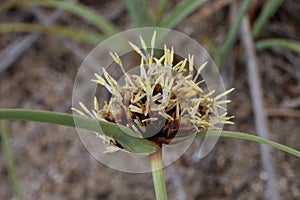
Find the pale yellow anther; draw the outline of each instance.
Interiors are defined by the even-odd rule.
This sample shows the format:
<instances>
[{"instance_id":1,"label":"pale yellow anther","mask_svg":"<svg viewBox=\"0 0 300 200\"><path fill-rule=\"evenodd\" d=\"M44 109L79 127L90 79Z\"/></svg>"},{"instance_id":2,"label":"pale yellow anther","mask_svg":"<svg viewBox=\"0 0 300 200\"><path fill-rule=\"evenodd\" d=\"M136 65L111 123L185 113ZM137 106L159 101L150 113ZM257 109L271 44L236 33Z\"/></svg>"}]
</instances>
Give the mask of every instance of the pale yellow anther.
<instances>
[{"instance_id":1,"label":"pale yellow anther","mask_svg":"<svg viewBox=\"0 0 300 200\"><path fill-rule=\"evenodd\" d=\"M174 49L172 46L170 53L170 60L169 63L170 61L169 65L172 66L174 57Z\"/></svg>"},{"instance_id":2,"label":"pale yellow anther","mask_svg":"<svg viewBox=\"0 0 300 200\"><path fill-rule=\"evenodd\" d=\"M101 76L96 73L94 74L97 79L98 80L91 80L94 82L99 83L99 84L104 86L106 83L106 82Z\"/></svg>"},{"instance_id":3,"label":"pale yellow anther","mask_svg":"<svg viewBox=\"0 0 300 200\"><path fill-rule=\"evenodd\" d=\"M129 109L133 112L137 112L138 113L143 114L143 110L142 109L137 107L133 105L129 105Z\"/></svg>"},{"instance_id":4,"label":"pale yellow anther","mask_svg":"<svg viewBox=\"0 0 300 200\"><path fill-rule=\"evenodd\" d=\"M151 101L147 100L145 105L145 109L144 116L147 116L149 112L150 108L150 102Z\"/></svg>"},{"instance_id":5,"label":"pale yellow anther","mask_svg":"<svg viewBox=\"0 0 300 200\"><path fill-rule=\"evenodd\" d=\"M146 94L144 93L141 94L141 92L137 94L134 98L133 103L136 103L146 96Z\"/></svg>"},{"instance_id":6,"label":"pale yellow anther","mask_svg":"<svg viewBox=\"0 0 300 200\"><path fill-rule=\"evenodd\" d=\"M110 56L112 57L115 62L116 60L116 59L115 55L111 52L109 52Z\"/></svg>"},{"instance_id":7,"label":"pale yellow anther","mask_svg":"<svg viewBox=\"0 0 300 200\"><path fill-rule=\"evenodd\" d=\"M116 152L120 150L121 149L115 146L109 146L104 149L106 149L103 153L107 154L108 153L112 153Z\"/></svg>"},{"instance_id":8,"label":"pale yellow anther","mask_svg":"<svg viewBox=\"0 0 300 200\"><path fill-rule=\"evenodd\" d=\"M179 62L174 66L173 67L174 70L177 71L178 71L180 67L183 62L182 60Z\"/></svg>"},{"instance_id":9,"label":"pale yellow anther","mask_svg":"<svg viewBox=\"0 0 300 200\"><path fill-rule=\"evenodd\" d=\"M94 98L94 108L95 110L99 110L99 106L98 101L96 95Z\"/></svg>"},{"instance_id":10,"label":"pale yellow anther","mask_svg":"<svg viewBox=\"0 0 300 200\"><path fill-rule=\"evenodd\" d=\"M165 55L162 56L162 57L158 59L156 58L154 58L155 61L157 65L161 65L163 60L165 59Z\"/></svg>"},{"instance_id":11,"label":"pale yellow anther","mask_svg":"<svg viewBox=\"0 0 300 200\"><path fill-rule=\"evenodd\" d=\"M83 111L87 113L88 114L92 114L90 112L84 104L80 101L79 104Z\"/></svg>"},{"instance_id":12,"label":"pale yellow anther","mask_svg":"<svg viewBox=\"0 0 300 200\"><path fill-rule=\"evenodd\" d=\"M212 90L212 91L204 95L203 98L208 98L214 94L215 92L215 90Z\"/></svg>"},{"instance_id":13,"label":"pale yellow anther","mask_svg":"<svg viewBox=\"0 0 300 200\"><path fill-rule=\"evenodd\" d=\"M223 97L224 96L225 96L230 93L234 90L234 88L230 88L232 89L226 91L221 94L217 95L214 99L215 101Z\"/></svg>"},{"instance_id":14,"label":"pale yellow anther","mask_svg":"<svg viewBox=\"0 0 300 200\"><path fill-rule=\"evenodd\" d=\"M143 120L142 119L142 123L146 123L156 121L159 119L156 117L151 117Z\"/></svg>"},{"instance_id":15,"label":"pale yellow anther","mask_svg":"<svg viewBox=\"0 0 300 200\"><path fill-rule=\"evenodd\" d=\"M224 100L220 101L215 101L216 104L219 105L231 103L231 100Z\"/></svg>"},{"instance_id":16,"label":"pale yellow anther","mask_svg":"<svg viewBox=\"0 0 300 200\"><path fill-rule=\"evenodd\" d=\"M153 50L155 46L156 36L156 31L154 31L151 41L151 47Z\"/></svg>"},{"instance_id":17,"label":"pale yellow anther","mask_svg":"<svg viewBox=\"0 0 300 200\"><path fill-rule=\"evenodd\" d=\"M166 119L171 120L172 120L173 122L174 118L163 111L159 111L159 114Z\"/></svg>"},{"instance_id":18,"label":"pale yellow anther","mask_svg":"<svg viewBox=\"0 0 300 200\"><path fill-rule=\"evenodd\" d=\"M222 123L229 125L234 125L234 122L225 120L223 120Z\"/></svg>"},{"instance_id":19,"label":"pale yellow anther","mask_svg":"<svg viewBox=\"0 0 300 200\"><path fill-rule=\"evenodd\" d=\"M183 72L184 71L187 60L188 59L184 59L184 60L181 65L179 69L178 70L179 72Z\"/></svg>"},{"instance_id":20,"label":"pale yellow anther","mask_svg":"<svg viewBox=\"0 0 300 200\"><path fill-rule=\"evenodd\" d=\"M142 46L145 51L147 50L147 46L145 42L141 36L142 35L139 35L140 41Z\"/></svg>"},{"instance_id":21,"label":"pale yellow anther","mask_svg":"<svg viewBox=\"0 0 300 200\"><path fill-rule=\"evenodd\" d=\"M203 90L199 87L198 86L195 82L191 81L186 82L196 91L200 93L203 93Z\"/></svg>"},{"instance_id":22,"label":"pale yellow anther","mask_svg":"<svg viewBox=\"0 0 300 200\"><path fill-rule=\"evenodd\" d=\"M165 67L167 64L169 59L169 55L168 50L166 45L164 45L164 57L165 55L164 63Z\"/></svg>"},{"instance_id":23,"label":"pale yellow anther","mask_svg":"<svg viewBox=\"0 0 300 200\"><path fill-rule=\"evenodd\" d=\"M92 112L96 119L100 119L100 117L98 113L94 110L92 110Z\"/></svg>"},{"instance_id":24,"label":"pale yellow anther","mask_svg":"<svg viewBox=\"0 0 300 200\"><path fill-rule=\"evenodd\" d=\"M176 119L180 119L180 109L179 102L177 102L176 105Z\"/></svg>"},{"instance_id":25,"label":"pale yellow anther","mask_svg":"<svg viewBox=\"0 0 300 200\"><path fill-rule=\"evenodd\" d=\"M197 74L200 74L201 72L206 66L208 62L207 61L203 63L199 68L197 72Z\"/></svg>"},{"instance_id":26,"label":"pale yellow anther","mask_svg":"<svg viewBox=\"0 0 300 200\"><path fill-rule=\"evenodd\" d=\"M121 67L123 67L123 64L120 58L116 52L115 54L115 58L116 58L115 62ZM123 71L124 71L124 70L123 69Z\"/></svg>"},{"instance_id":27,"label":"pale yellow anther","mask_svg":"<svg viewBox=\"0 0 300 200\"><path fill-rule=\"evenodd\" d=\"M218 104L217 103L216 107L221 109L225 111L228 110L222 106Z\"/></svg>"},{"instance_id":28,"label":"pale yellow anther","mask_svg":"<svg viewBox=\"0 0 300 200\"><path fill-rule=\"evenodd\" d=\"M194 55L190 55L189 53L188 57L189 67L189 72L193 72L194 66Z\"/></svg>"},{"instance_id":29,"label":"pale yellow anther","mask_svg":"<svg viewBox=\"0 0 300 200\"><path fill-rule=\"evenodd\" d=\"M105 69L106 68L102 68L103 72L104 75L108 83L113 87L117 85L118 84L116 80L111 76L109 74Z\"/></svg>"},{"instance_id":30,"label":"pale yellow anther","mask_svg":"<svg viewBox=\"0 0 300 200\"><path fill-rule=\"evenodd\" d=\"M129 44L136 52L142 56L143 56L143 54L139 47L138 47L132 43L130 41Z\"/></svg>"},{"instance_id":31,"label":"pale yellow anther","mask_svg":"<svg viewBox=\"0 0 300 200\"><path fill-rule=\"evenodd\" d=\"M71 110L72 110L83 116L85 115L83 112L75 108L71 108Z\"/></svg>"}]
</instances>

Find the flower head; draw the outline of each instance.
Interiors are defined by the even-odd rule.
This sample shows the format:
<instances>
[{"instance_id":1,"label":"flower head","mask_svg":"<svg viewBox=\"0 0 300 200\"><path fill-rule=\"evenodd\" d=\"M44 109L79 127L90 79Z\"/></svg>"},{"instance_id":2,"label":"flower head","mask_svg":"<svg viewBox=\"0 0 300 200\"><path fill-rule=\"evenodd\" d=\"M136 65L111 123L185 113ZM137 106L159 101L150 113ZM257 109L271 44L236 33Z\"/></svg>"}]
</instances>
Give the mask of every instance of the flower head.
<instances>
[{"instance_id":1,"label":"flower head","mask_svg":"<svg viewBox=\"0 0 300 200\"><path fill-rule=\"evenodd\" d=\"M146 44L141 36L140 40L142 48L137 47L135 44L129 43L133 50L140 56L141 60L138 74L130 74L125 71L121 58L115 53L110 53L115 63L117 63L124 75L124 83L120 84L103 68L103 77L96 73L92 81L106 88L111 94L110 102L105 102L104 108L99 108L99 104L96 96L94 99L94 108L90 111L81 101L79 104L84 112L72 108L82 115L88 115L94 118L120 124L126 126L134 131L138 137L146 138L160 144L168 144L175 137L182 137L194 133L218 128L216 124L233 124L230 120L233 117L228 117L227 113L219 114L219 109L223 108L222 106L230 102L230 100L220 100L226 95L232 91L233 89L227 91L214 97L214 91L205 93L201 86L204 80L199 80L201 77L201 72L208 62L203 63L198 69L194 71L194 56L189 54L187 58L175 61L175 54L173 48L169 49L165 44L162 56L155 56L155 48L156 32L154 32L151 41L151 47L149 51ZM122 148L115 140L104 136L105 141L118 147Z\"/></svg>"}]
</instances>

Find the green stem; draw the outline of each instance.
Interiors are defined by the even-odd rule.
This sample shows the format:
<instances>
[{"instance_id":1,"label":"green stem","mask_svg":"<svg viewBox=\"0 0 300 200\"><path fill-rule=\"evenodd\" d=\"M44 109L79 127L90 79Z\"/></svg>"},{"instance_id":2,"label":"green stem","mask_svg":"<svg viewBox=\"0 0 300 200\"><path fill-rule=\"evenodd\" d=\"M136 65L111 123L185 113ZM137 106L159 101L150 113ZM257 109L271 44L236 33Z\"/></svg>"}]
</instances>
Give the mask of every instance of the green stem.
<instances>
[{"instance_id":1,"label":"green stem","mask_svg":"<svg viewBox=\"0 0 300 200\"><path fill-rule=\"evenodd\" d=\"M3 121L0 121L0 132L3 148L4 153L7 159L7 167L8 173L12 182L13 192L16 199L20 200L22 199L19 183L15 166L13 154L11 148L10 141L7 130Z\"/></svg>"},{"instance_id":2,"label":"green stem","mask_svg":"<svg viewBox=\"0 0 300 200\"><path fill-rule=\"evenodd\" d=\"M167 195L166 186L164 178L164 174L162 160L162 152L163 151L159 150L154 153L150 155L150 160L151 164L152 174L155 192L156 198L158 200L167 200Z\"/></svg>"}]
</instances>

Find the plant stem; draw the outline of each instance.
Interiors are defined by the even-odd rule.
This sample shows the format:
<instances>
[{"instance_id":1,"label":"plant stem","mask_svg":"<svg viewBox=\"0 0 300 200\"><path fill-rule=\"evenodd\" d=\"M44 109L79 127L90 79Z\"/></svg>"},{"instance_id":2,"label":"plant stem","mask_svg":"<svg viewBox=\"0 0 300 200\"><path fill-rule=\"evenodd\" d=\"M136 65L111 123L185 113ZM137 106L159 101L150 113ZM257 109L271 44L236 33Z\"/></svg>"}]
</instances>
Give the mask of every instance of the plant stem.
<instances>
[{"instance_id":1,"label":"plant stem","mask_svg":"<svg viewBox=\"0 0 300 200\"><path fill-rule=\"evenodd\" d=\"M166 186L164 178L164 174L162 162L162 152L163 151L159 150L154 153L150 155L150 160L151 164L152 174L155 192L156 198L158 200L167 200L167 195Z\"/></svg>"},{"instance_id":2,"label":"plant stem","mask_svg":"<svg viewBox=\"0 0 300 200\"><path fill-rule=\"evenodd\" d=\"M12 182L13 192L16 199L21 200L22 198L21 192L20 190L19 183L15 166L14 159L14 158L11 147L7 129L4 122L2 121L0 121L0 132L3 148L4 153L7 159L7 167L8 173Z\"/></svg>"}]
</instances>

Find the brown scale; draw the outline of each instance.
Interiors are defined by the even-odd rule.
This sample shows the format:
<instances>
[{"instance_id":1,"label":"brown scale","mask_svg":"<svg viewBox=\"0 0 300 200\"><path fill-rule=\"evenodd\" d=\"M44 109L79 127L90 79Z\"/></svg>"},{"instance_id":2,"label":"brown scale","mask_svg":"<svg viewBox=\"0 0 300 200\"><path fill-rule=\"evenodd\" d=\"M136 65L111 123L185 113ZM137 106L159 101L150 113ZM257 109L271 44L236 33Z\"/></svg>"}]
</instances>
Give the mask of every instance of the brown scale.
<instances>
[{"instance_id":1,"label":"brown scale","mask_svg":"<svg viewBox=\"0 0 300 200\"><path fill-rule=\"evenodd\" d=\"M148 138L152 141L162 144L169 144L171 141L176 135L177 134L180 127L180 119L176 119L176 106L173 107L173 108L166 112L170 116L176 120L167 120L165 123L164 127L156 134L150 138ZM171 99L176 99L176 95L172 93L171 95Z\"/></svg>"},{"instance_id":2,"label":"brown scale","mask_svg":"<svg viewBox=\"0 0 300 200\"><path fill-rule=\"evenodd\" d=\"M206 107L208 106L205 106L199 105L198 112L202 115L200 116L204 116L205 115L208 108Z\"/></svg>"}]
</instances>

